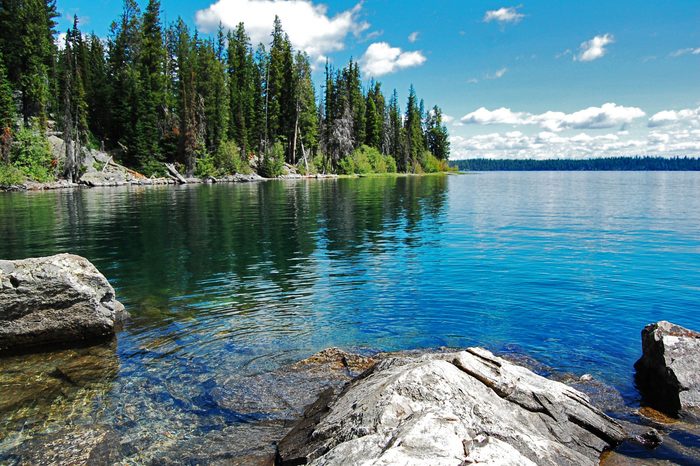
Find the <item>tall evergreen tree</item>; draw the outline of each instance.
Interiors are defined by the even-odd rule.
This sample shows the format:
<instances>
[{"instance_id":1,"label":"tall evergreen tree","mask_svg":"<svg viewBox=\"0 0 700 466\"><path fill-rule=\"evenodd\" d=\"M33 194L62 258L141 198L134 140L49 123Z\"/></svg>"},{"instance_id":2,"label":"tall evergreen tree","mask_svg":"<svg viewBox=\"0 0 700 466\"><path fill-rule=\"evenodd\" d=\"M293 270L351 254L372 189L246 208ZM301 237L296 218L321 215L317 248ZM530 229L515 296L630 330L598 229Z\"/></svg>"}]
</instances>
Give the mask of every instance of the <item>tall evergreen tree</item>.
<instances>
[{"instance_id":1,"label":"tall evergreen tree","mask_svg":"<svg viewBox=\"0 0 700 466\"><path fill-rule=\"evenodd\" d=\"M7 71L4 62L2 53L0 51L0 162L8 163L10 150L12 141L12 130L14 125L15 113L15 106L12 87L7 76Z\"/></svg>"},{"instance_id":2,"label":"tall evergreen tree","mask_svg":"<svg viewBox=\"0 0 700 466\"><path fill-rule=\"evenodd\" d=\"M179 140L178 149L180 160L184 163L187 175L192 176L195 170L197 157L202 154L204 147L204 105L201 97L197 92L196 69L196 39L191 38L187 26L181 18L176 22L176 42L175 47L178 91L177 102L177 107L179 119Z\"/></svg>"},{"instance_id":3,"label":"tall evergreen tree","mask_svg":"<svg viewBox=\"0 0 700 466\"><path fill-rule=\"evenodd\" d=\"M55 55L55 46L53 42L56 12L54 2L42 0L2 0L0 11L0 50L4 55L9 80L15 90L20 91L21 111L25 124L29 123L30 118L37 117L44 125L48 117L50 97L50 68Z\"/></svg>"},{"instance_id":4,"label":"tall evergreen tree","mask_svg":"<svg viewBox=\"0 0 700 466\"><path fill-rule=\"evenodd\" d=\"M416 93L412 84L409 90L409 94L406 111L404 126L406 141L406 155L404 159L405 166L404 168L408 171L412 169L411 165L415 165L423 162L422 157L425 150L425 142L422 124L423 121L420 109L418 105Z\"/></svg>"},{"instance_id":5,"label":"tall evergreen tree","mask_svg":"<svg viewBox=\"0 0 700 466\"><path fill-rule=\"evenodd\" d=\"M228 63L227 69L229 80L229 129L228 134L229 138L237 143L241 149L242 153L247 154L257 138L253 131L255 123L255 77L257 70L254 65L250 41L243 24L241 22L234 32L230 32L228 38Z\"/></svg>"},{"instance_id":6,"label":"tall evergreen tree","mask_svg":"<svg viewBox=\"0 0 700 466\"><path fill-rule=\"evenodd\" d=\"M64 176L71 181L77 182L80 175L80 167L82 163L82 149L88 139L87 108L80 57L79 53L83 45L83 38L78 26L78 19L75 15L73 28L67 31L64 48L59 59L59 66L61 86L61 123L66 154L64 166Z\"/></svg>"},{"instance_id":7,"label":"tall evergreen tree","mask_svg":"<svg viewBox=\"0 0 700 466\"><path fill-rule=\"evenodd\" d=\"M136 113L137 120L134 130L132 153L139 166L145 166L151 162L162 160L161 149L159 144L164 130L164 123L166 100L166 90L164 69L166 56L160 19L160 0L149 0L141 22L138 53L136 66L138 67L138 90L139 98L137 108L131 110Z\"/></svg>"},{"instance_id":8,"label":"tall evergreen tree","mask_svg":"<svg viewBox=\"0 0 700 466\"><path fill-rule=\"evenodd\" d=\"M124 0L122 13L119 22L112 23L111 34L108 44L108 58L109 77L111 84L110 100L111 116L111 125L109 133L109 138L112 146L121 148L124 156L124 162L133 166L139 165L139 161L136 156L138 149L137 123L139 118L141 104L141 93L137 63L141 37L140 30L141 17L139 8L135 0Z\"/></svg>"},{"instance_id":9,"label":"tall evergreen tree","mask_svg":"<svg viewBox=\"0 0 700 466\"><path fill-rule=\"evenodd\" d=\"M429 151L437 158L441 160L446 160L449 158L450 148L449 135L446 127L443 123L441 110L436 104L427 117L426 132L427 146Z\"/></svg>"}]
</instances>

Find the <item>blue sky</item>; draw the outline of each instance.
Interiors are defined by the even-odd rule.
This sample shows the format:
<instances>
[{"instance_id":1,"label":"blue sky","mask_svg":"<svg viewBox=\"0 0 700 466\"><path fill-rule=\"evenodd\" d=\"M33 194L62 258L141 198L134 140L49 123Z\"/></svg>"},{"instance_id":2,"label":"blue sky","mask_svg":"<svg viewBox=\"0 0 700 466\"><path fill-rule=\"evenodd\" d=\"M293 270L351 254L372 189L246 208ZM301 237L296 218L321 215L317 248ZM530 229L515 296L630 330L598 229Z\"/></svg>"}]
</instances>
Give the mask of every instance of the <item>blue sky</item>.
<instances>
[{"instance_id":1,"label":"blue sky","mask_svg":"<svg viewBox=\"0 0 700 466\"><path fill-rule=\"evenodd\" d=\"M181 17L205 34L221 21L232 25L243 20L254 38L266 39L272 14L279 13L292 41L320 64L327 58L341 66L352 56L361 62L366 75L375 74L387 92L396 87L403 101L412 82L427 105L438 104L451 119L448 126L452 136L453 158L485 157L512 158L589 157L638 154L700 155L700 0L654 1L531 1L513 2L464 0L414 1L365 0L361 3L346 0L323 3L298 0L162 0L166 21ZM59 0L59 9L68 18L79 15L83 29L104 36L121 9L121 1L92 0ZM60 27L67 28L68 19Z\"/></svg>"}]
</instances>

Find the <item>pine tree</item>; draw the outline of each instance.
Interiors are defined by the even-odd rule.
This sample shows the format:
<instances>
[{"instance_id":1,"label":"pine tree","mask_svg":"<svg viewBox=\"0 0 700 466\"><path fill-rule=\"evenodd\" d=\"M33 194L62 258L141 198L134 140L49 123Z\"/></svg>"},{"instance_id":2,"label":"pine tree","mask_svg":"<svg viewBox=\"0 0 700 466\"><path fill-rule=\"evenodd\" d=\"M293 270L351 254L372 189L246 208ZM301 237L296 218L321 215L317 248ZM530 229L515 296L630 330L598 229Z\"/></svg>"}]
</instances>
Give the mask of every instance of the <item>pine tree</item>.
<instances>
[{"instance_id":1,"label":"pine tree","mask_svg":"<svg viewBox=\"0 0 700 466\"><path fill-rule=\"evenodd\" d=\"M275 17L275 19L269 58L268 79L266 84L267 116L268 137L274 142L281 141L287 145L287 158L289 159L291 152L290 146L293 136L295 116L294 79L292 48L289 39L283 30L279 17Z\"/></svg>"},{"instance_id":2,"label":"pine tree","mask_svg":"<svg viewBox=\"0 0 700 466\"><path fill-rule=\"evenodd\" d=\"M427 117L426 133L427 145L428 149L434 156L440 160L446 160L449 158L450 148L449 136L446 126L443 125L441 109L436 104Z\"/></svg>"},{"instance_id":3,"label":"pine tree","mask_svg":"<svg viewBox=\"0 0 700 466\"><path fill-rule=\"evenodd\" d=\"M111 118L111 126L108 133L112 146L120 148L123 152L124 162L133 166L139 164L136 156L138 144L136 126L138 122L139 108L142 104L137 62L141 36L140 31L140 11L135 0L124 0L123 10L119 22L112 23L111 34L108 44L108 73L111 84L110 100Z\"/></svg>"},{"instance_id":4,"label":"pine tree","mask_svg":"<svg viewBox=\"0 0 700 466\"><path fill-rule=\"evenodd\" d=\"M204 147L204 105L201 97L197 92L196 69L196 36L193 40L189 35L189 31L184 21L180 18L175 25L176 35L176 62L178 91L177 100L177 111L179 118L179 137L178 150L181 160L185 165L187 175L192 176L195 172L197 157L203 153Z\"/></svg>"},{"instance_id":5,"label":"pine tree","mask_svg":"<svg viewBox=\"0 0 700 466\"><path fill-rule=\"evenodd\" d=\"M295 58L295 99L296 103L295 108L296 113L294 134L292 145L292 163L296 163L299 158L297 154L301 154L304 161L308 165L307 155L316 151L318 144L318 123L316 109L316 102L315 91L311 75L311 66L307 55L298 52Z\"/></svg>"},{"instance_id":6,"label":"pine tree","mask_svg":"<svg viewBox=\"0 0 700 466\"><path fill-rule=\"evenodd\" d=\"M61 54L59 62L61 97L61 123L66 153L63 176L72 181L77 182L80 175L80 169L82 162L82 147L88 142L87 107L79 52L82 46L83 38L78 26L78 19L75 15L73 28L67 32L64 49Z\"/></svg>"},{"instance_id":7,"label":"pine tree","mask_svg":"<svg viewBox=\"0 0 700 466\"><path fill-rule=\"evenodd\" d=\"M9 157L12 140L12 130L14 125L15 113L15 106L12 87L7 76L7 71L4 62L2 53L0 51L0 162L5 163L9 163Z\"/></svg>"},{"instance_id":8,"label":"pine tree","mask_svg":"<svg viewBox=\"0 0 700 466\"><path fill-rule=\"evenodd\" d=\"M21 111L25 124L29 124L30 117L38 117L40 122L45 125L48 115L50 95L50 66L54 58L55 46L53 42L55 9L54 3L43 0L3 0L0 10L0 50L4 55L9 80L15 90L20 91Z\"/></svg>"},{"instance_id":9,"label":"pine tree","mask_svg":"<svg viewBox=\"0 0 700 466\"><path fill-rule=\"evenodd\" d=\"M108 131L111 123L110 119L111 113L109 108L105 108L105 102L109 102L110 85L107 74L107 65L105 59L105 48L101 39L94 34L92 34L87 41L87 58L84 82L86 83L86 98L88 114L88 122L91 133L100 141L104 141L108 135Z\"/></svg>"},{"instance_id":10,"label":"pine tree","mask_svg":"<svg viewBox=\"0 0 700 466\"><path fill-rule=\"evenodd\" d=\"M385 105L384 98L381 92L381 88L379 83L371 83L370 90L367 95L366 102L366 115L365 122L366 126L365 135L365 144L378 149L382 150L383 135L384 127L384 109Z\"/></svg>"},{"instance_id":11,"label":"pine tree","mask_svg":"<svg viewBox=\"0 0 700 466\"><path fill-rule=\"evenodd\" d=\"M222 105L225 100L225 72L224 67L217 57L217 53L213 42L200 40L195 44L196 64L196 92L204 107L204 144L208 152L212 154L217 153L226 136L226 107Z\"/></svg>"},{"instance_id":12,"label":"pine tree","mask_svg":"<svg viewBox=\"0 0 700 466\"><path fill-rule=\"evenodd\" d=\"M417 164L422 163L423 152L425 151L425 143L424 134L422 126L422 118L420 109L418 105L416 93L412 84L409 90L409 94L406 111L404 126L406 141L406 155L404 159L405 167L407 171Z\"/></svg>"},{"instance_id":13,"label":"pine tree","mask_svg":"<svg viewBox=\"0 0 700 466\"><path fill-rule=\"evenodd\" d=\"M229 117L228 125L229 129L228 136L240 146L242 153L247 154L256 139L253 129L255 116L255 75L257 71L254 66L250 41L244 27L243 23L239 23L235 32L229 33L228 58L227 70L229 79L230 94Z\"/></svg>"},{"instance_id":14,"label":"pine tree","mask_svg":"<svg viewBox=\"0 0 700 466\"><path fill-rule=\"evenodd\" d=\"M137 62L139 99L137 108L131 111L136 114L137 123L135 124L132 153L139 166L144 167L154 161L162 160L161 149L159 144L164 130L165 95L165 76L164 71L166 55L163 40L163 33L160 21L160 0L149 0L141 22Z\"/></svg>"},{"instance_id":15,"label":"pine tree","mask_svg":"<svg viewBox=\"0 0 700 466\"><path fill-rule=\"evenodd\" d=\"M394 89L389 105L388 114L386 118L387 122L385 134L385 143L388 149L388 153L395 158L399 171L406 171L408 164L403 149L401 125L402 120L400 107L399 107L397 91Z\"/></svg>"}]
</instances>

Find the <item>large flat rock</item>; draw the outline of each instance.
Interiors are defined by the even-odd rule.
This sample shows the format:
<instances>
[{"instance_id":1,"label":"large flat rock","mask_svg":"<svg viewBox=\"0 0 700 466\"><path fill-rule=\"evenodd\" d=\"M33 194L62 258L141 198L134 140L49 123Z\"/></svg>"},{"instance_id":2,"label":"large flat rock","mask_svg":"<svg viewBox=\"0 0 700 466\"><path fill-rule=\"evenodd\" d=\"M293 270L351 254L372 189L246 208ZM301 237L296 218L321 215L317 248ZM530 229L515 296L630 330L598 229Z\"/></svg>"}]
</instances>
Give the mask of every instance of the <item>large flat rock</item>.
<instances>
[{"instance_id":1,"label":"large flat rock","mask_svg":"<svg viewBox=\"0 0 700 466\"><path fill-rule=\"evenodd\" d=\"M479 348L472 348L462 352L385 359L348 385L337 398L326 392L306 412L304 417L278 445L278 462L284 464L343 465L347 464L458 465L477 463L508 465L597 465L602 452L621 442L626 437L622 427L592 405L585 395L564 384L546 379Z\"/></svg>"},{"instance_id":2,"label":"large flat rock","mask_svg":"<svg viewBox=\"0 0 700 466\"><path fill-rule=\"evenodd\" d=\"M656 408L675 417L685 412L697 415L700 410L700 333L682 327L665 321L646 326L642 332L642 345L643 355L635 364L637 384L646 402Z\"/></svg>"},{"instance_id":3,"label":"large flat rock","mask_svg":"<svg viewBox=\"0 0 700 466\"><path fill-rule=\"evenodd\" d=\"M94 341L106 339L115 334L115 329L125 316L124 307L116 300L114 290L103 275L85 258L68 254L60 254L55 256L12 261L0 260L0 353L22 352L37 349L83 345Z\"/></svg>"}]
</instances>

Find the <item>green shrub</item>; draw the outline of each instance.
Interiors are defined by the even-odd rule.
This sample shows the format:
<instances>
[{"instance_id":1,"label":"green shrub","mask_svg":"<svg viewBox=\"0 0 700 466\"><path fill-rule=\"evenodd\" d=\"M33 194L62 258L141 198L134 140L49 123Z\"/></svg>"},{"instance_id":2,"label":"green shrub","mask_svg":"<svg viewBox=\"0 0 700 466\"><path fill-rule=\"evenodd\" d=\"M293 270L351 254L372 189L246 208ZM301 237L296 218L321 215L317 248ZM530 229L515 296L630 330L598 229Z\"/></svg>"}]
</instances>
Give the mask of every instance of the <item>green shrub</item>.
<instances>
[{"instance_id":1,"label":"green shrub","mask_svg":"<svg viewBox=\"0 0 700 466\"><path fill-rule=\"evenodd\" d=\"M318 171L313 159L307 161L307 163L304 162L303 157L297 164L296 168L298 173L305 176L318 174ZM306 169L308 165L308 170Z\"/></svg>"},{"instance_id":2,"label":"green shrub","mask_svg":"<svg viewBox=\"0 0 700 466\"><path fill-rule=\"evenodd\" d=\"M384 156L387 169L387 173L396 173L398 169L397 168L397 164L395 158L390 155L386 155Z\"/></svg>"},{"instance_id":3,"label":"green shrub","mask_svg":"<svg viewBox=\"0 0 700 466\"><path fill-rule=\"evenodd\" d=\"M11 163L22 171L26 177L39 182L47 182L55 179L54 168L53 164L54 160L48 140L41 130L25 127L18 130L15 134L10 156Z\"/></svg>"},{"instance_id":4,"label":"green shrub","mask_svg":"<svg viewBox=\"0 0 700 466\"><path fill-rule=\"evenodd\" d=\"M195 176L202 178L207 177L216 177L219 175L219 171L217 168L213 157L209 155L205 155L205 156L197 158L196 163L195 172Z\"/></svg>"},{"instance_id":5,"label":"green shrub","mask_svg":"<svg viewBox=\"0 0 700 466\"><path fill-rule=\"evenodd\" d=\"M140 172L144 175L148 177L154 176L157 177L166 177L167 171L163 163L152 159L150 159L141 165Z\"/></svg>"},{"instance_id":6,"label":"green shrub","mask_svg":"<svg viewBox=\"0 0 700 466\"><path fill-rule=\"evenodd\" d=\"M382 173L395 172L396 168L395 163L391 157L384 156L375 148L364 145L354 151L347 157L340 161L339 167L341 172L345 174L359 174Z\"/></svg>"},{"instance_id":7,"label":"green shrub","mask_svg":"<svg viewBox=\"0 0 700 466\"><path fill-rule=\"evenodd\" d=\"M427 173L435 173L448 172L453 170L449 165L448 161L438 159L433 155L429 152L425 152L423 159L423 170Z\"/></svg>"},{"instance_id":8,"label":"green shrub","mask_svg":"<svg viewBox=\"0 0 700 466\"><path fill-rule=\"evenodd\" d=\"M21 170L14 166L9 164L0 163L0 186L12 186L19 185L24 183L26 178L24 174Z\"/></svg>"},{"instance_id":9,"label":"green shrub","mask_svg":"<svg viewBox=\"0 0 700 466\"><path fill-rule=\"evenodd\" d=\"M249 174L253 172L247 160L242 155L240 150L233 141L227 141L222 143L215 156L214 162L216 166L221 174Z\"/></svg>"},{"instance_id":10,"label":"green shrub","mask_svg":"<svg viewBox=\"0 0 700 466\"><path fill-rule=\"evenodd\" d=\"M313 170L317 173L329 173L333 171L329 163L329 159L322 153L318 153L310 162L310 165L313 165Z\"/></svg>"},{"instance_id":11,"label":"green shrub","mask_svg":"<svg viewBox=\"0 0 700 466\"><path fill-rule=\"evenodd\" d=\"M270 150L264 155L259 168L260 175L267 178L274 178L283 174L284 163L285 157L283 144L280 142L276 142Z\"/></svg>"}]
</instances>

